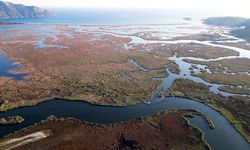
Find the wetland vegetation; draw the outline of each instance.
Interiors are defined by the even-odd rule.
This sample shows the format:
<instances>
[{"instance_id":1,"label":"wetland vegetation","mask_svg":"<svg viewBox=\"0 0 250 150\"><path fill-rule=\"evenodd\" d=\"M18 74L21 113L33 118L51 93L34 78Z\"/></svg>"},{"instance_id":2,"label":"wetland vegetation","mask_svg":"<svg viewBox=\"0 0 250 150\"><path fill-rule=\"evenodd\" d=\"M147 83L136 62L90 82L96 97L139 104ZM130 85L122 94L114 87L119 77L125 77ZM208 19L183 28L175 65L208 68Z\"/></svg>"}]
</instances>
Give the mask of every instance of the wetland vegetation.
<instances>
[{"instance_id":1,"label":"wetland vegetation","mask_svg":"<svg viewBox=\"0 0 250 150\"><path fill-rule=\"evenodd\" d=\"M155 96L167 97L184 97L204 103L218 111L243 135L246 140L250 143L250 103L248 95L250 91L249 58L243 58L241 52L230 47L233 43L216 43L226 37L229 41L234 39L222 34L213 34L209 32L219 29L211 27L207 33L185 34L164 40L157 32L138 31L134 32L128 31L129 26L108 26L46 25L32 25L14 24L25 28L18 30L16 28L5 31L0 30L0 50L9 54L7 58L13 65L19 64L17 68L7 70L8 73L17 75L21 74L24 78L18 79L14 76L8 77L2 76L0 71L0 111L5 111L22 106L34 105L44 101L56 98L87 101L93 104L115 106L124 106L145 103L150 106ZM204 138L204 134L196 128L192 126L188 118L198 116L202 117L212 130L216 128L212 119L200 112L193 110L170 111L153 116L132 121L108 125L91 124L77 120L65 118L58 119L53 117L22 130L15 134L11 134L3 138L0 143L9 148L4 141L13 139L17 140L17 144L22 144L16 149L35 149L46 142L46 148L56 148L69 147L76 149L83 145L89 145L90 149L103 147L107 149L125 148L162 149L166 148L179 149L210 149ZM22 123L23 119L18 116L4 118L0 120L3 124ZM26 27L35 26L42 28L35 32ZM108 137L98 141L96 139L102 135L108 135ZM240 44L235 47L248 48L247 44ZM31 142L26 143L26 138L32 138ZM230 95L223 95L222 91L230 93ZM10 24L0 24L8 28ZM91 135L89 139L85 138L86 134ZM98 144L89 144L95 140ZM214 92L211 87L216 89L218 93ZM10 38L5 37L7 31ZM127 31L132 33L121 34ZM225 44L229 47L219 46ZM80 143L77 139L83 139ZM62 141L67 143L61 145Z\"/></svg>"}]
</instances>

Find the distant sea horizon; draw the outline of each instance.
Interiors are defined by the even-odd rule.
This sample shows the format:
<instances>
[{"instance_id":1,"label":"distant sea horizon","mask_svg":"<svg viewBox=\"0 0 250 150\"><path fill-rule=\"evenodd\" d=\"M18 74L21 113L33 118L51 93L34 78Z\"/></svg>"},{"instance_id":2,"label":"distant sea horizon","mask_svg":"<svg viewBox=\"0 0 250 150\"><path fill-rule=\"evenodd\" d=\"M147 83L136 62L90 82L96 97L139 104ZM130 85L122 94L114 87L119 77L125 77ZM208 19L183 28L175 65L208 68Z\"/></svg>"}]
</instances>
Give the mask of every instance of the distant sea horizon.
<instances>
[{"instance_id":1,"label":"distant sea horizon","mask_svg":"<svg viewBox=\"0 0 250 150\"><path fill-rule=\"evenodd\" d=\"M99 25L119 25L124 24L128 25L133 24L164 24L187 23L195 23L200 24L202 19L213 16L217 16L218 13L202 10L192 10L170 9L162 9L158 10L154 9L108 9L86 8L48 8L48 10L55 13L57 15L53 16L44 18L29 18L7 19L1 19L0 21L14 22L21 23L37 23L60 24L76 24ZM192 20L186 20L183 18L189 18ZM219 13L222 17L222 13Z\"/></svg>"}]
</instances>

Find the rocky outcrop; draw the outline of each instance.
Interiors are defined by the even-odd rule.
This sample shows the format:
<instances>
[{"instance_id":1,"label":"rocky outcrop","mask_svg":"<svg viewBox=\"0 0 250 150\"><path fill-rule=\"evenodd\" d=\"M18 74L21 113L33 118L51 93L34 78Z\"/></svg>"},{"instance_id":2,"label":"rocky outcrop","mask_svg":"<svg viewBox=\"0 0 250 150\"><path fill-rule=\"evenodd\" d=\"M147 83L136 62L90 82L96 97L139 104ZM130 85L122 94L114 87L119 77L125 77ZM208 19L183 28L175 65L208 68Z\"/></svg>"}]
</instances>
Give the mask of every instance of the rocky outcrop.
<instances>
[{"instance_id":1,"label":"rocky outcrop","mask_svg":"<svg viewBox=\"0 0 250 150\"><path fill-rule=\"evenodd\" d=\"M0 19L18 18L36 18L52 16L55 14L45 9L40 8L35 6L27 6L20 4L12 4L14 3L0 1Z\"/></svg>"}]
</instances>

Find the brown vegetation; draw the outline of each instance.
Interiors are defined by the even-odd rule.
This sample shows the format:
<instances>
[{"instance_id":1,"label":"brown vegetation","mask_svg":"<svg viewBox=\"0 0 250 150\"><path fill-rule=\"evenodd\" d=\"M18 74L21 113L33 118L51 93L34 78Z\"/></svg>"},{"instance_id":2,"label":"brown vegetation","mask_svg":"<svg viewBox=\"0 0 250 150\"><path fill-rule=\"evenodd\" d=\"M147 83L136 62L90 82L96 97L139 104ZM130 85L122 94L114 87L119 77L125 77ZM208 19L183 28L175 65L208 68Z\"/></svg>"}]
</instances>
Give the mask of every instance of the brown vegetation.
<instances>
[{"instance_id":1,"label":"brown vegetation","mask_svg":"<svg viewBox=\"0 0 250 150\"><path fill-rule=\"evenodd\" d=\"M237 58L233 59L226 59L218 61L213 61L205 62L201 61L187 60L187 61L192 63L199 64L207 65L209 69L211 69L212 72L222 72L227 71L228 73L232 73L239 74L245 72L249 72L250 70L250 59L246 58Z\"/></svg>"},{"instance_id":2,"label":"brown vegetation","mask_svg":"<svg viewBox=\"0 0 250 150\"><path fill-rule=\"evenodd\" d=\"M204 45L200 44L193 43L187 44L182 44L184 43L180 44L143 44L135 45L130 49L135 50L153 50L156 54L157 56L162 57L169 57L174 55L172 54L177 54L178 57L197 57L206 59L210 59L215 58L227 56L237 56L240 54L239 53L233 50L222 48Z\"/></svg>"},{"instance_id":3,"label":"brown vegetation","mask_svg":"<svg viewBox=\"0 0 250 150\"><path fill-rule=\"evenodd\" d=\"M250 71L249 73L250 67L250 59L244 58L237 58L233 59L226 59L218 61L212 61L206 62L200 61L186 60L191 63L207 65L210 70L211 70L212 74L204 72L198 75L194 75L200 77L206 80L211 83L214 83L226 85L231 85L229 86L224 86L220 88L224 91L232 93L247 94L249 94L250 82Z\"/></svg>"},{"instance_id":4,"label":"brown vegetation","mask_svg":"<svg viewBox=\"0 0 250 150\"><path fill-rule=\"evenodd\" d=\"M37 35L30 36L29 32L24 32L22 36L8 39L9 44L1 44L0 48L8 53L10 59L20 62L23 66L17 71L29 74L26 80L18 81L7 78L0 78L0 98L8 103L8 107L11 108L26 105L32 105L46 99L51 99L55 97L60 97L70 99L86 100L90 102L102 104L123 105L133 104L145 101L149 99L160 81L153 80L154 77L162 77L167 75L163 68L171 62L167 59L161 60L154 57L155 52L138 51L130 50L125 51L123 45L128 43L131 39L118 37L109 35L96 33L85 33L77 32L66 26L58 28L68 33L73 33L72 38L63 34L57 34L57 40L50 38L46 38L45 43L48 45L62 45L69 48L49 47L40 48L35 44L39 36ZM153 70L146 72L137 68L128 60L135 59L142 65ZM16 42L23 41L32 41L31 43L25 42ZM1 41L8 41L2 37ZM122 75L125 72L127 76ZM10 31L13 32L20 32L18 31Z\"/></svg>"},{"instance_id":5,"label":"brown vegetation","mask_svg":"<svg viewBox=\"0 0 250 150\"><path fill-rule=\"evenodd\" d=\"M22 130L15 134L10 135L1 140L5 141L9 139L22 137L41 130L51 130L51 135L44 139L15 148L17 149L24 150L35 149L52 149L56 150L69 149L73 150L86 149L127 149L174 149L178 150L187 149L209 149L202 139L202 133L197 129L188 125L186 120L181 116L187 112L178 111L180 112L169 112L145 119L139 119L134 121L111 125L93 125L86 123L82 123L78 121L69 119L57 119L52 117L34 126L29 127L28 129Z\"/></svg>"}]
</instances>

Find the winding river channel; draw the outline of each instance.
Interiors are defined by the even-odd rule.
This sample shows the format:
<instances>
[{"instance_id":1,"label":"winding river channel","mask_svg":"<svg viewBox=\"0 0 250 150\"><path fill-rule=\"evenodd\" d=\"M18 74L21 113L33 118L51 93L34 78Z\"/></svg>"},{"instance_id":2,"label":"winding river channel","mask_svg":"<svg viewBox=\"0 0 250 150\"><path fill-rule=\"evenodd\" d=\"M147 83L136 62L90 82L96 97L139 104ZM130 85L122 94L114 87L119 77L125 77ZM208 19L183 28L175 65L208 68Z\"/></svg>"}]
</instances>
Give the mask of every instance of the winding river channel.
<instances>
[{"instance_id":1,"label":"winding river channel","mask_svg":"<svg viewBox=\"0 0 250 150\"><path fill-rule=\"evenodd\" d=\"M151 116L162 111L184 109L194 109L210 117L215 126L214 129L209 128L208 124L202 117L196 116L193 118L188 118L191 122L193 124L201 129L205 134L205 139L211 146L215 150L250 150L250 145L234 128L224 116L210 107L204 104L187 98L169 97L159 98L155 96L151 98L148 104L139 104L131 106L120 107L95 105L82 101L70 101L61 99L57 99L46 101L31 107L23 107L0 113L0 118L4 118L10 116L19 115L25 118L24 122L20 124L8 126L0 126L0 137L29 126L42 120L53 114L58 117L72 117L84 121L101 124L118 123L124 121L129 121L141 117ZM210 91L221 94L224 96L231 96L236 94L224 92L219 90L219 84L210 83L198 77L192 76L190 69L192 64L185 61L185 59L205 61L209 61L227 59L242 57L250 58L250 51L234 47L221 45L213 44L214 41L179 40L173 41L153 40L145 40L139 37L130 35L123 35L116 33L107 33L112 35L129 37L133 40L128 44L153 44L158 43L165 44L194 43L223 48L231 49L239 52L239 56L220 57L215 59L208 59L188 57L178 57L174 56L167 58L177 63L181 71L179 74L174 74L167 70L169 74L166 78L160 79L163 81L160 88L164 87L167 91L171 87L174 80L180 78L184 78L210 86ZM2 54L0 58L1 66L5 65L5 69L13 66L1 60L6 59L6 54ZM131 62L137 67L147 72L147 69L142 67L141 65L135 62ZM205 67L201 65L197 65L197 71L199 74L199 69ZM0 76L7 76L6 72L0 72ZM19 79L18 75L13 77ZM159 95L159 91L155 93ZM103 32L102 30L97 32Z\"/></svg>"},{"instance_id":2,"label":"winding river channel","mask_svg":"<svg viewBox=\"0 0 250 150\"><path fill-rule=\"evenodd\" d=\"M21 124L9 126L0 126L0 137L26 127L45 119L50 115L54 115L60 117L71 117L90 122L95 123L102 124L117 123L123 121L127 121L135 119L139 117L151 116L159 112L164 111L176 109L193 109L197 110L210 117L216 128L211 129L203 118L196 116L193 118L188 118L194 125L202 129L205 134L205 140L211 145L213 149L218 150L226 149L227 150L246 150L250 148L250 145L246 141L221 114L206 105L199 102L188 99L182 98L176 98L171 97L167 98L161 99L156 99L150 104L141 104L130 106L122 107L108 106L94 105L86 102L80 101L69 101L58 99L53 100L44 102L32 107L24 107L8 111L9 112L0 113L0 118L5 117L16 115L22 115L26 120Z\"/></svg>"}]
</instances>

